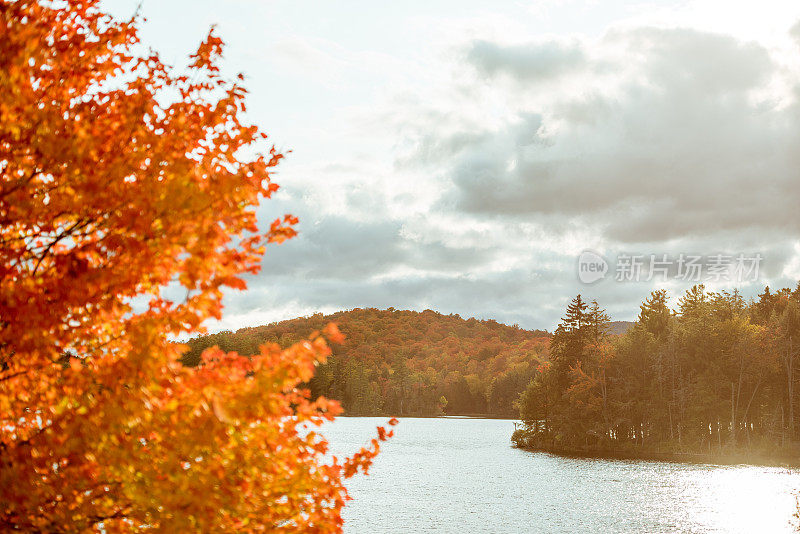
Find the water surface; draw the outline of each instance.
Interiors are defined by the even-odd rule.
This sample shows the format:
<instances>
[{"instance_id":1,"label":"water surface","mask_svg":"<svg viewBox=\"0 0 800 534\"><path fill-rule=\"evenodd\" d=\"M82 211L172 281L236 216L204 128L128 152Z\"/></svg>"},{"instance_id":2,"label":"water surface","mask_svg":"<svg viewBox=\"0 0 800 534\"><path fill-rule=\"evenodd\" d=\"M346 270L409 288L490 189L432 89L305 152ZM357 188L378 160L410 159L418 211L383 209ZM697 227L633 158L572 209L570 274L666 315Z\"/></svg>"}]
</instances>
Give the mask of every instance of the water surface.
<instances>
[{"instance_id":1,"label":"water surface","mask_svg":"<svg viewBox=\"0 0 800 534\"><path fill-rule=\"evenodd\" d=\"M507 420L440 418L402 418L394 436L383 448L368 476L359 476L347 482L352 498L344 511L345 533L483 532L500 533L532 532L551 533L600 532L611 533L664 533L668 532L715 533L773 533L793 532L791 524L796 495L800 490L800 470L740 465L736 466L569 458L517 450L509 445L514 422ZM374 427L385 422L386 418L341 418L324 428L335 454L353 453L375 435Z\"/></svg>"}]
</instances>

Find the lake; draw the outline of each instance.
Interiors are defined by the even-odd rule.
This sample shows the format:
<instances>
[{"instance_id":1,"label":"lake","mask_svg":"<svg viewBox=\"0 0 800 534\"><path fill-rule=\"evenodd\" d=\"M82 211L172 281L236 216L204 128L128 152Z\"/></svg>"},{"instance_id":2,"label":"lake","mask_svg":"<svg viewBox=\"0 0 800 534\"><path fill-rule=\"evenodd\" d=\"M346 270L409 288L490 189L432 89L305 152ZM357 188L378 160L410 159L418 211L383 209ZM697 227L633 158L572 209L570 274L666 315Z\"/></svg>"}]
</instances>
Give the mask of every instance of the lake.
<instances>
[{"instance_id":1,"label":"lake","mask_svg":"<svg viewBox=\"0 0 800 534\"><path fill-rule=\"evenodd\" d=\"M770 533L793 532L791 522L795 507L795 496L800 490L800 471L783 468L568 458L513 449L509 444L514 422L507 420L444 418L403 418L395 429L395 437L385 443L368 476L360 475L348 481L351 498L344 510L345 533L489 532L494 533L538 532L547 533L603 532L607 533L714 532L737 533ZM374 427L388 418L340 418L323 429L335 454L353 453L375 435Z\"/></svg>"}]
</instances>

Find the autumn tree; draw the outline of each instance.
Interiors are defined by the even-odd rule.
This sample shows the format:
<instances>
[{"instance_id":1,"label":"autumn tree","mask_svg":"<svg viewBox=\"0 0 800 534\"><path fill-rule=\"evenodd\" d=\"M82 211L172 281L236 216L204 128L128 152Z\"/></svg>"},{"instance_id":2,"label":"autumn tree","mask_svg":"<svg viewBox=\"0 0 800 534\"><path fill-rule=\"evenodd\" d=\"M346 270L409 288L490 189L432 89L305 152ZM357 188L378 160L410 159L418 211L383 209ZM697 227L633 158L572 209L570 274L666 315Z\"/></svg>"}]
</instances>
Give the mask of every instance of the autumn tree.
<instances>
[{"instance_id":1,"label":"autumn tree","mask_svg":"<svg viewBox=\"0 0 800 534\"><path fill-rule=\"evenodd\" d=\"M62 2L3 1L0 5L0 421L0 529L31 532L128 531L251 531L330 532L341 528L340 511L347 494L341 479L367 467L388 433L383 428L370 446L343 462L326 460L327 442L311 429L338 414L339 406L322 398L312 402L301 385L330 353L324 338L341 340L335 326L287 349L265 343L251 359L212 348L204 352L193 370L177 363L186 347L170 342L176 335L200 331L206 318L220 318L222 288L245 289L242 275L258 271L265 244L293 237L293 216L276 219L265 232L257 226L256 207L278 189L269 175L283 156L267 146L259 129L242 121L246 94L241 77L232 81L220 75L221 40L211 32L200 45L185 71L176 71L139 45L136 19L121 22L103 13L96 0L70 0Z\"/></svg>"},{"instance_id":2,"label":"autumn tree","mask_svg":"<svg viewBox=\"0 0 800 534\"><path fill-rule=\"evenodd\" d=\"M347 415L383 415L430 416L439 413L439 400L443 395L448 401L447 414L490 414L515 417L517 399L534 374L536 366L546 359L550 336L545 331L530 331L492 321L465 320L455 315L446 315L427 310L422 312L366 308L342 311L327 315L317 314L262 326L242 328L237 331L200 336L187 342L191 348L184 358L188 365L198 361L202 350L215 344L226 347L245 347L271 341L285 347L299 339L307 332L322 329L329 322L335 322L349 342L335 346L326 363L319 366L309 385L313 397L322 396L339 400Z\"/></svg>"}]
</instances>

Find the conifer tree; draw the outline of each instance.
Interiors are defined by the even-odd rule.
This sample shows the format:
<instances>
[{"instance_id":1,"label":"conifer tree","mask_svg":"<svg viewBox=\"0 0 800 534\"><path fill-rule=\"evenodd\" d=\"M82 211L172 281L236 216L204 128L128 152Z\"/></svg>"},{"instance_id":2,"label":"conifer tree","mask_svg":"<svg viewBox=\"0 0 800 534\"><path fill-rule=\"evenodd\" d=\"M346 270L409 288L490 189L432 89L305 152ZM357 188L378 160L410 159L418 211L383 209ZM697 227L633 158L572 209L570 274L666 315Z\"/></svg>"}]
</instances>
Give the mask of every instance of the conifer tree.
<instances>
[{"instance_id":1,"label":"conifer tree","mask_svg":"<svg viewBox=\"0 0 800 534\"><path fill-rule=\"evenodd\" d=\"M658 339L663 339L666 334L671 312L667 305L667 294L666 290L658 290L652 292L645 302L640 305L640 312L637 321L639 325Z\"/></svg>"}]
</instances>

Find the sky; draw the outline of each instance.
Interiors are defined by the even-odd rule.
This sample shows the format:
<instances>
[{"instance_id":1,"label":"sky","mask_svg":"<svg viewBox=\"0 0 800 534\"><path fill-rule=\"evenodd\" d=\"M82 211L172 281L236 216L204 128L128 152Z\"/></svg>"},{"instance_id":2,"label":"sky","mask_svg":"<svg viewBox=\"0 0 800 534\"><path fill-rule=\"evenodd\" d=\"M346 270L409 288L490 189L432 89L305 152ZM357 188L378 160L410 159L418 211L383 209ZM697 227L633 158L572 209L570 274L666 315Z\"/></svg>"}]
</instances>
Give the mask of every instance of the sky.
<instances>
[{"instance_id":1,"label":"sky","mask_svg":"<svg viewBox=\"0 0 800 534\"><path fill-rule=\"evenodd\" d=\"M287 212L299 216L298 237L267 250L260 275L249 277L247 291L226 293L223 319L207 324L211 331L242 328L315 313L369 307L440 311L552 331L572 296L595 299L617 320L635 320L640 302L654 289L667 289L673 301L696 282L715 290L739 290L748 298L769 287L794 287L800 277L800 2L545 0L536 2L416 1L386 3L371 1L314 2L273 0L107 0L102 4L110 13L127 19L140 5L142 42L179 67L214 25L226 44L222 70L246 75L248 115L287 156L273 177L282 189L258 208L263 225ZM601 266L599 279L586 283L589 263Z\"/></svg>"}]
</instances>

